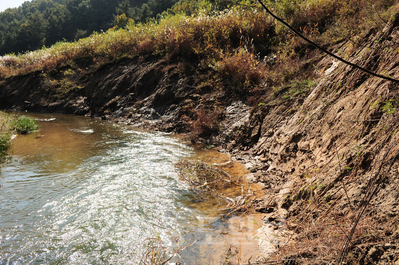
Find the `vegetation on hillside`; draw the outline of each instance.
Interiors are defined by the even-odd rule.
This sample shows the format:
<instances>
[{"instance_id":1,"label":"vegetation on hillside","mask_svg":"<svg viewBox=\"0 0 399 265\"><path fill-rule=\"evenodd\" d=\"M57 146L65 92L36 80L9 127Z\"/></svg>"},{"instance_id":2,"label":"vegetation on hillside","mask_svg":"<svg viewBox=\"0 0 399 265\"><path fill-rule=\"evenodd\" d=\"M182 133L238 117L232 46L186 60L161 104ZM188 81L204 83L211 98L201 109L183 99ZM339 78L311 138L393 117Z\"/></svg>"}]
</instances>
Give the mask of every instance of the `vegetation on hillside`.
<instances>
[{"instance_id":1,"label":"vegetation on hillside","mask_svg":"<svg viewBox=\"0 0 399 265\"><path fill-rule=\"evenodd\" d=\"M71 72L84 74L106 64L125 57L133 57L141 55L153 55L179 61L195 67L197 72L204 71L212 74L211 78L206 77L201 87L212 87L221 89L231 96L247 100L253 105L261 104L266 91L274 91L276 95L281 95L287 99L293 98L291 94L302 94L310 90L305 87L299 87L299 91L292 91L289 95L282 93L294 84L301 84L305 79L310 84L314 73L313 64L319 57L320 52L271 18L259 5L244 0L239 2L235 0L189 1L181 0L170 9L146 23L136 23L132 20L128 2L124 1L118 10L125 10L129 16L123 13L115 18L115 26L107 31L100 33L96 32L90 36L73 42L59 42L48 48L44 47L38 50L17 55L11 54L0 57L0 77L4 78L39 71L49 71L58 67L68 66ZM391 7L395 0L382 0L371 3L367 0L316 0L276 1L267 0L266 4L277 14L306 36L322 46L328 47L343 40L350 39L355 47L359 36L367 34L371 30L381 30L395 11ZM73 1L77 4L78 0L69 0L59 2L70 6ZM43 0L32 4L52 2ZM340 55L348 58L349 53Z\"/></svg>"},{"instance_id":2,"label":"vegetation on hillside","mask_svg":"<svg viewBox=\"0 0 399 265\"><path fill-rule=\"evenodd\" d=\"M129 19L139 22L143 22L170 7L177 1L175 0L118 0L114 1L100 0L34 0L30 2L27 1L17 8L8 9L0 13L0 55L11 53L17 53L35 50L55 43L62 40L73 41L83 37L87 37L95 31L98 32L107 30L116 24L116 17L123 14Z\"/></svg>"}]
</instances>

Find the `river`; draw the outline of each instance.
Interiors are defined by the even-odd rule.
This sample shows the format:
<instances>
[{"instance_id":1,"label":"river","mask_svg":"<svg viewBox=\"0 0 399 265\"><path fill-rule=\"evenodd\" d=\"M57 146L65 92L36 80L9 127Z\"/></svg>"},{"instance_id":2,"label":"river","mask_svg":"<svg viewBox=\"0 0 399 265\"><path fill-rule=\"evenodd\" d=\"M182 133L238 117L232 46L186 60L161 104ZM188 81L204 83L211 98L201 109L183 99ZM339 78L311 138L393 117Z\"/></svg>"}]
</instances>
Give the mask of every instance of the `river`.
<instances>
[{"instance_id":1,"label":"river","mask_svg":"<svg viewBox=\"0 0 399 265\"><path fill-rule=\"evenodd\" d=\"M238 259L255 255L256 241L251 238L260 221L257 217L233 218L221 220L219 215L226 202L220 199L201 201L179 180L173 165L179 158L212 159L217 162L224 162L227 158L215 152L200 150L188 145L178 138L161 133L140 131L91 118L51 114L28 114L40 120L40 131L14 138L11 152L13 159L0 170L0 264L140 264L148 249L149 238L159 238L168 255L173 253L179 246L192 245L186 250L182 250L169 262L187 264L221 264L232 245L239 250Z\"/></svg>"}]
</instances>

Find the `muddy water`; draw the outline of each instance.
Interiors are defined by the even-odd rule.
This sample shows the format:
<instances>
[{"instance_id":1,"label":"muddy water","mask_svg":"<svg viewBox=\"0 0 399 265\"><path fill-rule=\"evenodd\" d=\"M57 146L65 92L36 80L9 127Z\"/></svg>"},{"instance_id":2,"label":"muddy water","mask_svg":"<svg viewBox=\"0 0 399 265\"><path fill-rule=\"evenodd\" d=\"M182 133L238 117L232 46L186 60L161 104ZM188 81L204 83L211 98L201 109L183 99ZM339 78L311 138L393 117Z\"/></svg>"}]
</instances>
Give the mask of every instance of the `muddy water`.
<instances>
[{"instance_id":1,"label":"muddy water","mask_svg":"<svg viewBox=\"0 0 399 265\"><path fill-rule=\"evenodd\" d=\"M14 140L12 150L13 160L1 169L0 176L0 264L139 264L145 250L146 239L159 236L172 253L178 246L172 238L180 238L180 246L193 245L171 261L189 264L221 264L229 250L235 254L235 261L247 259L256 254L256 241L251 238L260 224L260 216L234 217L224 221L219 218L220 212L227 203L219 198L199 200L178 180L173 164L180 158L193 158L207 160L212 163L224 163L229 158L218 153L196 149L185 144L179 139L158 133L141 132L88 118L62 115L29 114L34 117L45 121L40 121L41 128L38 132L19 136ZM240 175L244 173L242 166L232 165L229 173ZM228 196L238 195L242 190L230 190Z\"/></svg>"}]
</instances>

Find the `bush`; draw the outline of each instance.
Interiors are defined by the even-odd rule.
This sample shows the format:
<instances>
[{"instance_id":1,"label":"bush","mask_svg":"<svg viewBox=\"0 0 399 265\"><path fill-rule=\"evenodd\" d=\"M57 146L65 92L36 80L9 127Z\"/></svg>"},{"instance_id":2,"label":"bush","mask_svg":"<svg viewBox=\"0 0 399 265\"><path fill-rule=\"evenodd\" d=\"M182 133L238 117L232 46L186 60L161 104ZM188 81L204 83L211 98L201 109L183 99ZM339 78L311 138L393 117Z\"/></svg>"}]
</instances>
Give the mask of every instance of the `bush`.
<instances>
[{"instance_id":1,"label":"bush","mask_svg":"<svg viewBox=\"0 0 399 265\"><path fill-rule=\"evenodd\" d=\"M12 132L11 134L12 128L12 124L11 124L13 120L12 116L6 113L0 111L0 164L5 162L9 157L7 153L7 152L11 145L11 138Z\"/></svg>"},{"instance_id":2,"label":"bush","mask_svg":"<svg viewBox=\"0 0 399 265\"><path fill-rule=\"evenodd\" d=\"M11 134L6 133L2 133L1 135L0 133L0 163L4 163L8 158L8 156L7 152L11 145Z\"/></svg>"},{"instance_id":3,"label":"bush","mask_svg":"<svg viewBox=\"0 0 399 265\"><path fill-rule=\"evenodd\" d=\"M14 128L16 129L18 133L24 134L37 130L39 127L39 125L37 125L34 119L30 117L22 116L20 116L14 123Z\"/></svg>"},{"instance_id":4,"label":"bush","mask_svg":"<svg viewBox=\"0 0 399 265\"><path fill-rule=\"evenodd\" d=\"M193 119L190 123L190 138L192 142L197 142L201 138L206 138L215 135L219 132L220 128L220 123L222 116L222 112L216 106L212 109L207 109L202 106L194 111Z\"/></svg>"},{"instance_id":5,"label":"bush","mask_svg":"<svg viewBox=\"0 0 399 265\"><path fill-rule=\"evenodd\" d=\"M235 54L225 56L222 61L218 65L218 69L221 76L227 80L229 80L235 85L241 86L245 85L250 86L259 84L265 76L265 69L258 61L255 55L243 49L239 49Z\"/></svg>"}]
</instances>

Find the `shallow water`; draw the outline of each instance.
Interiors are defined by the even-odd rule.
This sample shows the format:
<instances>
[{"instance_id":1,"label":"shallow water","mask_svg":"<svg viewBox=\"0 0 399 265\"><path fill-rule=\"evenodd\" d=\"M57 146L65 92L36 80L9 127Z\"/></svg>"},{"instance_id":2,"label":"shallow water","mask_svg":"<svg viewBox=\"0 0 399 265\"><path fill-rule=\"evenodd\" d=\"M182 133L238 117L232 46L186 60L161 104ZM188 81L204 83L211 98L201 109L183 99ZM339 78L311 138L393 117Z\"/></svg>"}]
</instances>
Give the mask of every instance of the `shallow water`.
<instances>
[{"instance_id":1,"label":"shallow water","mask_svg":"<svg viewBox=\"0 0 399 265\"><path fill-rule=\"evenodd\" d=\"M40 131L26 135L20 135L14 140L12 149L13 161L3 167L0 174L0 264L139 264L144 252L146 239L160 236L166 247L172 251L178 247L171 237L180 238L180 245L194 244L187 250L182 251L171 262L180 262L190 264L220 264L232 243L240 250L238 257L244 258L252 255L257 243L251 239L253 228L258 228L259 217L234 218L224 221L219 219L219 213L226 203L221 199L200 201L180 182L174 169L174 163L180 158L206 158L217 163L226 161L227 157L214 152L193 149L177 138L158 133L142 132L88 118L63 115L29 114L41 120L55 118L50 121L40 121ZM246 170L233 168L233 174L243 174ZM232 195L239 192L231 190Z\"/></svg>"}]
</instances>

